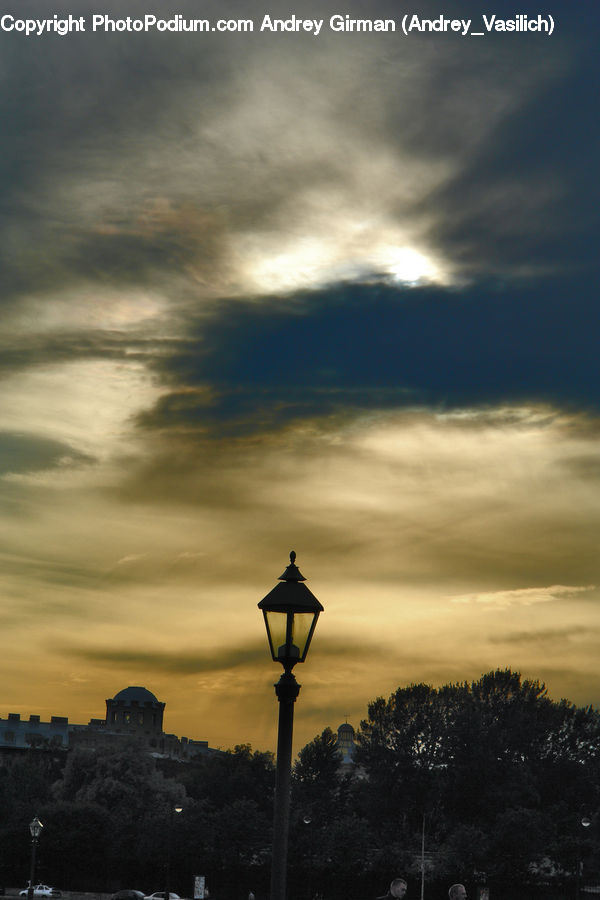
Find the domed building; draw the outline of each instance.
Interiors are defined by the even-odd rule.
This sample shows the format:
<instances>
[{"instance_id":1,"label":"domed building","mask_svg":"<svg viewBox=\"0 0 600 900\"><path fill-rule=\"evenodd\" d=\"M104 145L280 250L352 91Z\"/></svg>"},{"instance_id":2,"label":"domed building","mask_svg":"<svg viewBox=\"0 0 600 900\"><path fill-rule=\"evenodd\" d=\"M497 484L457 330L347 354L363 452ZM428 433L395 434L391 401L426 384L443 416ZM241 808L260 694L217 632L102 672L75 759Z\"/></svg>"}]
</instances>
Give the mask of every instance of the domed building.
<instances>
[{"instance_id":1,"label":"domed building","mask_svg":"<svg viewBox=\"0 0 600 900\"><path fill-rule=\"evenodd\" d=\"M209 748L207 741L200 741L165 733L163 729L163 717L166 704L158 699L151 691L142 686L129 686L117 692L113 698L106 699L106 718L92 718L87 725L70 723L67 717L53 715L48 722L42 721L40 715L30 715L28 719L22 719L19 713L9 713L7 719L0 718L0 765L9 757L16 757L30 748L55 752L79 748L94 749L117 747L133 742L140 750L154 756L185 761L201 754L218 752Z\"/></svg>"},{"instance_id":2,"label":"domed building","mask_svg":"<svg viewBox=\"0 0 600 900\"><path fill-rule=\"evenodd\" d=\"M356 733L353 727L347 721L338 727L337 732L336 748L340 756L340 762L338 770L338 774L342 776L349 775L351 778L361 780L367 777L364 768L357 764L355 755L356 747Z\"/></svg>"},{"instance_id":3,"label":"domed building","mask_svg":"<svg viewBox=\"0 0 600 900\"><path fill-rule=\"evenodd\" d=\"M159 701L153 693L141 686L130 686L116 693L114 698L106 700L106 709L105 728L113 732L143 735L158 735L162 733L165 703Z\"/></svg>"},{"instance_id":4,"label":"domed building","mask_svg":"<svg viewBox=\"0 0 600 900\"><path fill-rule=\"evenodd\" d=\"M69 747L85 747L91 749L127 743L133 741L145 747L149 753L158 757L166 757L182 760L186 760L200 753L211 752L206 741L197 741L163 732L163 717L166 704L158 699L153 693L143 686L130 686L121 690L112 698L106 699L106 714L104 719L91 719L87 725L69 725Z\"/></svg>"},{"instance_id":5,"label":"domed building","mask_svg":"<svg viewBox=\"0 0 600 900\"><path fill-rule=\"evenodd\" d=\"M342 757L340 767L341 771L351 771L354 765L355 733L353 726L346 722L338 727L337 732L337 739L336 746Z\"/></svg>"}]
</instances>

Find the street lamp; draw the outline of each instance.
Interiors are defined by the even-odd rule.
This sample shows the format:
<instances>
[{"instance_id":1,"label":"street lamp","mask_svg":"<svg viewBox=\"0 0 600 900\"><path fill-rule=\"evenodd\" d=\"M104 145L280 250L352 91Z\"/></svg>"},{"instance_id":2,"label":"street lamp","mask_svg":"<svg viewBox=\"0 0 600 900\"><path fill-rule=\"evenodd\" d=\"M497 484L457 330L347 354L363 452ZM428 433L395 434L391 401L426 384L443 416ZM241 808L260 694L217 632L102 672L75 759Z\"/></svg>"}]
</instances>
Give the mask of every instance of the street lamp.
<instances>
[{"instance_id":1,"label":"street lamp","mask_svg":"<svg viewBox=\"0 0 600 900\"><path fill-rule=\"evenodd\" d=\"M32 837L32 848L29 885L27 895L28 900L33 900L34 881L35 877L36 855L37 844L43 828L43 824L36 815L29 825L29 829Z\"/></svg>"},{"instance_id":2,"label":"street lamp","mask_svg":"<svg viewBox=\"0 0 600 900\"><path fill-rule=\"evenodd\" d=\"M274 829L273 839L270 900L285 900L290 797L291 766L294 704L301 688L292 672L294 665L305 660L322 606L318 600L302 582L306 580L295 565L296 554L293 550L290 554L290 564L279 579L279 583L257 606L263 613L270 650L273 660L282 664L284 670L275 688L279 704L279 714L274 815L273 825Z\"/></svg>"},{"instance_id":3,"label":"street lamp","mask_svg":"<svg viewBox=\"0 0 600 900\"><path fill-rule=\"evenodd\" d=\"M170 811L169 828L167 842L167 853L165 879L165 900L170 900L170 871L172 851L172 842L174 822L174 818L176 813L178 814L182 812L182 806L178 804L174 806L170 805Z\"/></svg>"},{"instance_id":4,"label":"street lamp","mask_svg":"<svg viewBox=\"0 0 600 900\"><path fill-rule=\"evenodd\" d=\"M315 830L312 827L312 817L310 813L306 813L301 820L307 829L305 835L306 840L305 863L308 874L306 880L306 891L305 895L308 900L314 895L315 897L319 894L313 890L313 873L315 868L314 863L316 854L313 847Z\"/></svg>"},{"instance_id":5,"label":"street lamp","mask_svg":"<svg viewBox=\"0 0 600 900\"><path fill-rule=\"evenodd\" d=\"M577 860L576 883L576 898L579 900L581 892L581 879L583 872L582 843L580 834L578 835L577 850ZM590 818L586 815L582 815L579 823L583 829L589 828L591 824Z\"/></svg>"}]
</instances>

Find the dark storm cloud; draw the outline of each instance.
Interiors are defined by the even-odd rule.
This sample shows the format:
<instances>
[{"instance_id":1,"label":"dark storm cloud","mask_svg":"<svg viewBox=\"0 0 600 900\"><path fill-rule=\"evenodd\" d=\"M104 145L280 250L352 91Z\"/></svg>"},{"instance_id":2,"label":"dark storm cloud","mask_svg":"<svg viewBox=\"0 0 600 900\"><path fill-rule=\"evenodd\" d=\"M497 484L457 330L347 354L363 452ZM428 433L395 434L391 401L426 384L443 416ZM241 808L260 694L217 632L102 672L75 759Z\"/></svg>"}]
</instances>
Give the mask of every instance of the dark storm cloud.
<instances>
[{"instance_id":1,"label":"dark storm cloud","mask_svg":"<svg viewBox=\"0 0 600 900\"><path fill-rule=\"evenodd\" d=\"M572 475L586 481L591 481L598 482L600 479L600 454L587 453L569 457L563 460L562 466Z\"/></svg>"},{"instance_id":2,"label":"dark storm cloud","mask_svg":"<svg viewBox=\"0 0 600 900\"><path fill-rule=\"evenodd\" d=\"M490 635L489 641L493 644L532 645L536 644L545 645L554 645L563 643L573 638L587 637L593 640L598 632L597 628L575 625L562 628L533 629L529 631L511 632Z\"/></svg>"},{"instance_id":3,"label":"dark storm cloud","mask_svg":"<svg viewBox=\"0 0 600 900\"><path fill-rule=\"evenodd\" d=\"M93 459L65 443L45 438L15 433L0 432L0 474L15 474L40 471L56 468L65 468L77 465L93 463Z\"/></svg>"},{"instance_id":4,"label":"dark storm cloud","mask_svg":"<svg viewBox=\"0 0 600 900\"><path fill-rule=\"evenodd\" d=\"M158 339L146 339L133 335L122 334L117 331L82 330L64 331L62 328L52 335L36 336L30 338L10 336L2 348L0 356L0 373L5 374L32 368L39 368L58 363L70 363L90 359L142 361L160 356L163 351L175 352L179 343L168 338Z\"/></svg>"},{"instance_id":5,"label":"dark storm cloud","mask_svg":"<svg viewBox=\"0 0 600 900\"><path fill-rule=\"evenodd\" d=\"M69 183L88 180L89 197L96 191L109 198L124 180L129 190L137 190L142 199L155 196L157 183L164 183L164 174L147 162L148 150L167 140L175 142L189 129L176 98L190 84L218 85L233 60L208 41L199 54L197 37L178 35L177 53L164 53L164 41L159 37L92 34L89 25L86 33L61 37L51 34L38 39L10 33L0 35L4 63L1 79L0 115L3 122L3 150L0 173L3 202L0 214L3 300L33 289L50 288L86 276L102 281L150 278L157 270L179 266L186 251L186 238L168 233L137 233L131 224L141 210L128 208L115 213L107 199L104 234L95 227L98 223L78 219L82 197L69 192ZM21 4L18 16L45 18L49 11L40 3ZM83 3L76 12L69 3L52 7L58 15L91 16L93 10ZM127 12L133 16L151 11L147 4L131 3ZM109 0L102 10L121 18L122 8ZM137 166L127 165L132 158L137 160Z\"/></svg>"},{"instance_id":6,"label":"dark storm cloud","mask_svg":"<svg viewBox=\"0 0 600 900\"><path fill-rule=\"evenodd\" d=\"M74 603L70 596L68 600L64 598L65 592L72 588L96 588L102 576L101 572L90 563L62 562L41 552L34 556L37 547L29 547L30 555L1 552L0 559L4 575L10 577L17 576L25 570L35 587L33 600L26 602L20 601L19 605L21 622L31 620L32 616L44 615L47 610L77 616L81 615L88 616L93 611L84 604ZM49 599L45 590L50 585L63 591L63 599ZM14 503L21 517L23 514L24 504L21 499L19 504ZM7 505L3 490L2 500L3 505Z\"/></svg>"},{"instance_id":7,"label":"dark storm cloud","mask_svg":"<svg viewBox=\"0 0 600 900\"><path fill-rule=\"evenodd\" d=\"M264 665L265 659L265 640L256 640L243 647L228 647L214 651L208 651L197 647L192 650L181 649L177 652L153 651L139 651L123 648L108 650L100 648L67 648L69 654L78 656L88 661L131 668L137 670L151 667L154 671L175 672L182 674L195 674L211 672L227 671L257 664ZM334 657L345 657L349 652L362 659L370 659L376 647L365 641L350 640L340 641L321 639L319 643L322 652Z\"/></svg>"},{"instance_id":8,"label":"dark storm cloud","mask_svg":"<svg viewBox=\"0 0 600 900\"><path fill-rule=\"evenodd\" d=\"M139 419L144 427L196 428L209 434L226 429L243 433L280 426L292 420L347 411L428 405L439 409L534 402L597 411L600 406L600 381L598 377L597 336L600 331L600 309L585 279L553 279L530 284L479 284L459 292L435 288L402 289L388 286L348 286L296 297L287 307L227 302L174 352L154 361L164 380L174 389Z\"/></svg>"},{"instance_id":9,"label":"dark storm cloud","mask_svg":"<svg viewBox=\"0 0 600 900\"><path fill-rule=\"evenodd\" d=\"M542 273L552 267L580 270L594 267L597 258L598 180L594 175L600 144L600 124L593 112L597 90L597 56L587 39L579 42L577 59L570 59L566 72L559 70L538 93L509 115L489 133L473 157L459 174L425 199L426 205L438 211L437 225L433 229L445 252L474 271L488 270Z\"/></svg>"}]
</instances>

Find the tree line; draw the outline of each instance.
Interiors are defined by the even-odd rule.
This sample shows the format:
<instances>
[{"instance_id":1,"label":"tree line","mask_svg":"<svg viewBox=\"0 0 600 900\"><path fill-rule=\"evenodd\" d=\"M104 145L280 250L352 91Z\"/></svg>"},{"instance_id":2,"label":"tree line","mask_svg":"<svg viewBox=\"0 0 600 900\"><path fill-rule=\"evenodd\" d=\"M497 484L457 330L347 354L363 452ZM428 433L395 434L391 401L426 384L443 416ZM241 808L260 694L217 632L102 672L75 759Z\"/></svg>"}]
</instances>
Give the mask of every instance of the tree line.
<instances>
[{"instance_id":1,"label":"tree line","mask_svg":"<svg viewBox=\"0 0 600 900\"><path fill-rule=\"evenodd\" d=\"M600 883L598 812L600 796L600 715L592 708L549 699L544 685L509 670L496 670L475 681L441 686L414 684L372 702L356 736L354 766L343 771L335 735L328 727L299 752L293 771L289 858L289 900L310 900L318 895L333 900L347 896L373 898L384 892L393 875L406 874L416 897L424 861L427 900L442 898L449 883L461 880L473 888L487 883L493 896L534 896L537 884L547 892L555 885L571 896L585 884ZM28 822L37 814L45 824L38 851L38 879L70 890L164 889L169 861L169 886L183 896L191 896L194 875L204 875L215 900L245 900L251 890L259 900L268 895L275 765L273 756L242 745L184 763L153 758L133 743L112 751L75 750L65 754L32 748L9 765L0 766L0 883L25 886L29 865Z\"/></svg>"}]
</instances>

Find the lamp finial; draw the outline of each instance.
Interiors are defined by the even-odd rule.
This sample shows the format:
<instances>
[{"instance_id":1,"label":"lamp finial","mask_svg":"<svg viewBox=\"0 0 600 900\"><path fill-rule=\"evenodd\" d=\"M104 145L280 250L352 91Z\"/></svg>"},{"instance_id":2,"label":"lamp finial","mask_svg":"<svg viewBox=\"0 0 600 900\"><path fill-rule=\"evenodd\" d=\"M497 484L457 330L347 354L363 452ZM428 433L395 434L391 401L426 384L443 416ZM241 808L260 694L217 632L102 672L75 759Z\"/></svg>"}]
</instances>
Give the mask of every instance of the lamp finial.
<instances>
[{"instance_id":1,"label":"lamp finial","mask_svg":"<svg viewBox=\"0 0 600 900\"><path fill-rule=\"evenodd\" d=\"M278 580L290 582L302 582L306 580L295 565L296 553L293 549L289 554L290 558L290 563L286 568L285 572L280 576Z\"/></svg>"}]
</instances>

